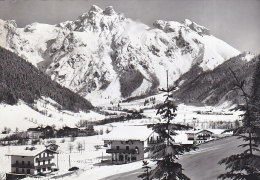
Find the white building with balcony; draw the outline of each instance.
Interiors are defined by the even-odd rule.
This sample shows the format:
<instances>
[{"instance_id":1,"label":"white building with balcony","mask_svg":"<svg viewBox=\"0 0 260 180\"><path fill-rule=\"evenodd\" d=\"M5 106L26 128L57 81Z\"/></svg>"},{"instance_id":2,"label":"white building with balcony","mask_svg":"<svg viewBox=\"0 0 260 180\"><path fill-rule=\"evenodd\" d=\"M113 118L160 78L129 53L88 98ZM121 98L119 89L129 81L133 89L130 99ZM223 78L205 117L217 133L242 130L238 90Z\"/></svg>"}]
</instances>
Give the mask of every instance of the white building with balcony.
<instances>
[{"instance_id":1,"label":"white building with balcony","mask_svg":"<svg viewBox=\"0 0 260 180\"><path fill-rule=\"evenodd\" d=\"M52 172L53 169L51 169L55 166L54 159L54 154L56 154L56 152L52 150L51 150L50 146L48 147L16 147L15 150L5 155L12 157L11 158L11 172L7 174L7 179L14 179L15 177L24 176L24 177L28 176L32 176L40 174L46 174Z\"/></svg>"},{"instance_id":2,"label":"white building with balcony","mask_svg":"<svg viewBox=\"0 0 260 180\"><path fill-rule=\"evenodd\" d=\"M134 161L138 161L144 159L145 154L144 151L145 148L153 144L162 142L165 141L161 138L160 138L158 134L154 132L151 128L147 128L147 126L120 126L122 127L117 127L112 130L104 140L105 143L108 144L108 149L105 151L110 154L111 154L111 159L113 164L119 164L126 163Z\"/></svg>"}]
</instances>

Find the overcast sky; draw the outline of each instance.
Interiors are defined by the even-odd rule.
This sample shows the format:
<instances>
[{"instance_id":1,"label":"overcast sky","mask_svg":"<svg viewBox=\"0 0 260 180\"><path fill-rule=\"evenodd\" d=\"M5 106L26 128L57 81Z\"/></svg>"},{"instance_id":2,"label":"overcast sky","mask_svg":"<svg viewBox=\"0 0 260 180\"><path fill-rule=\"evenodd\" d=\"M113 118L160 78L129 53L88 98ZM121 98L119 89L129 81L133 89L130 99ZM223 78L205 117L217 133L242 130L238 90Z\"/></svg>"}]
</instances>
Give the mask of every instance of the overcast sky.
<instances>
[{"instance_id":1,"label":"overcast sky","mask_svg":"<svg viewBox=\"0 0 260 180\"><path fill-rule=\"evenodd\" d=\"M210 29L212 34L228 43L234 47L241 51L251 51L256 53L260 53L260 0L0 0L0 19L8 20L9 19L15 19L19 27L22 27L33 22L37 22L55 24L67 20L73 20L83 13L88 11L91 5L95 4L102 8L112 5L116 11L125 14L126 17L134 19L150 25L157 19L168 20L181 21L185 19L189 19Z\"/></svg>"}]
</instances>

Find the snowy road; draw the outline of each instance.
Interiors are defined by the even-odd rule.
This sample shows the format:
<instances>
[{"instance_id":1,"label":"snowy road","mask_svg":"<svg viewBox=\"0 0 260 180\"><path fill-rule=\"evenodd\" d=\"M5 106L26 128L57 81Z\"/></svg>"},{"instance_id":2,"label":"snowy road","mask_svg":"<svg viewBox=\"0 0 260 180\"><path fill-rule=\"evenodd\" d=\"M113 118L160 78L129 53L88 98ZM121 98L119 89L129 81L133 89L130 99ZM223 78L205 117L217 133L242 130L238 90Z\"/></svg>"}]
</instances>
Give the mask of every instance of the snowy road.
<instances>
[{"instance_id":1,"label":"snowy road","mask_svg":"<svg viewBox=\"0 0 260 180\"><path fill-rule=\"evenodd\" d=\"M192 180L216 180L218 175L224 172L224 167L217 164L219 160L230 155L235 153L239 153L239 148L237 147L243 140L239 140L235 137L229 137L224 139L219 140L200 145L200 147L198 150L185 155L180 159L181 164L182 164L184 169L185 169L184 173ZM140 174L142 170L137 170L119 174L102 179L104 180L136 180L138 175Z\"/></svg>"}]
</instances>

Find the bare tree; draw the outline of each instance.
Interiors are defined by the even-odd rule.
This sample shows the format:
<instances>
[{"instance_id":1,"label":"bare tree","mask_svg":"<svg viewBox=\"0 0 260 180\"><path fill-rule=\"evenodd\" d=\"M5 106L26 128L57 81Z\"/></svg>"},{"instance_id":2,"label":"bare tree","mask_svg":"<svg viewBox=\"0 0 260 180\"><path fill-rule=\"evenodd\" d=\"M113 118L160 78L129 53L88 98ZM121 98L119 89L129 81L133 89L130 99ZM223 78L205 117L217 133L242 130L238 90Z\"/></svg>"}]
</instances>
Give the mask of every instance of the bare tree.
<instances>
[{"instance_id":1,"label":"bare tree","mask_svg":"<svg viewBox=\"0 0 260 180\"><path fill-rule=\"evenodd\" d=\"M68 148L70 152L71 153L74 147L74 145L70 143L69 142Z\"/></svg>"},{"instance_id":2,"label":"bare tree","mask_svg":"<svg viewBox=\"0 0 260 180\"><path fill-rule=\"evenodd\" d=\"M82 143L80 142L78 142L77 145L77 149L80 153L83 147Z\"/></svg>"}]
</instances>

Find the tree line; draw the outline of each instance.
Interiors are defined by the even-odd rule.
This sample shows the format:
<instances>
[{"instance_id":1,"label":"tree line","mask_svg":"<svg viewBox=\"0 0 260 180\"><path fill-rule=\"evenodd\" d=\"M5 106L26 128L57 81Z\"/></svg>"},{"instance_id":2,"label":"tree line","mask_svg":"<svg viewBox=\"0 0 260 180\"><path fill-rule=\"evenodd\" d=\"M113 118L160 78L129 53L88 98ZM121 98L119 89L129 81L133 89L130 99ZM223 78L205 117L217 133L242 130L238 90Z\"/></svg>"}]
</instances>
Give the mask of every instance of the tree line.
<instances>
[{"instance_id":1,"label":"tree line","mask_svg":"<svg viewBox=\"0 0 260 180\"><path fill-rule=\"evenodd\" d=\"M58 103L65 109L73 111L78 111L80 110L87 111L92 108L92 104L79 95L51 80L51 78L39 70L31 64L15 54L5 49L0 47L0 102L5 102L5 103L13 105L17 103L19 99L29 104L33 104L35 100L39 99L43 96L48 97L52 99Z\"/></svg>"}]
</instances>

